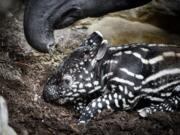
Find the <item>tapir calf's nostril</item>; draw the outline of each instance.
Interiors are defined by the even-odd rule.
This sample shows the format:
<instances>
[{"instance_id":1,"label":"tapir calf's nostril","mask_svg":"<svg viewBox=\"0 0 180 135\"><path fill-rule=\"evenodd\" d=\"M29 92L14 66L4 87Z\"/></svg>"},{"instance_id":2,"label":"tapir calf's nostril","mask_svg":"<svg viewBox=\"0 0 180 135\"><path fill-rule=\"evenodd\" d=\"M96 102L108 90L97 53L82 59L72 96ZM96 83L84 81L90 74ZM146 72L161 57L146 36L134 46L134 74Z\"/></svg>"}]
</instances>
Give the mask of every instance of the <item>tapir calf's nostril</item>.
<instances>
[{"instance_id":1,"label":"tapir calf's nostril","mask_svg":"<svg viewBox=\"0 0 180 135\"><path fill-rule=\"evenodd\" d=\"M57 87L55 86L46 86L43 92L43 99L47 102L53 101L58 99L59 97L58 90L57 92Z\"/></svg>"}]
</instances>

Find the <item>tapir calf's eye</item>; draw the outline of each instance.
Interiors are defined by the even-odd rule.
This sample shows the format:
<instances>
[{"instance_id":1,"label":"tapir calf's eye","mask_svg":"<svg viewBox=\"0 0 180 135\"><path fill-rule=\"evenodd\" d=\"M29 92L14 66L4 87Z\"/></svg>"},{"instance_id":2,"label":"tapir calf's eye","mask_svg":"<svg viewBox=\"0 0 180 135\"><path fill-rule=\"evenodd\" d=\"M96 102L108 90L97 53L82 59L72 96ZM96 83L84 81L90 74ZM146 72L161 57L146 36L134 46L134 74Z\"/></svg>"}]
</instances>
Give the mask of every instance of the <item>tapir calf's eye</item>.
<instances>
[{"instance_id":1,"label":"tapir calf's eye","mask_svg":"<svg viewBox=\"0 0 180 135\"><path fill-rule=\"evenodd\" d=\"M73 81L72 77L69 75L64 75L63 79L63 83L67 85L71 85Z\"/></svg>"}]
</instances>

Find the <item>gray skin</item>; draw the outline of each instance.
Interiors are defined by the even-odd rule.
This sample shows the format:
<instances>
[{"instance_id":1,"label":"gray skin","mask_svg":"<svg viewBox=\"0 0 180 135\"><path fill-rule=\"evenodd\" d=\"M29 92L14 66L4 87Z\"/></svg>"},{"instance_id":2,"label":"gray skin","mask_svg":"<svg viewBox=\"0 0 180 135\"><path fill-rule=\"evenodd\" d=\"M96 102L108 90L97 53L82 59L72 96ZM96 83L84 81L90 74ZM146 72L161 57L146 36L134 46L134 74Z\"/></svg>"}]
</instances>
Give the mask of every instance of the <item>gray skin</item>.
<instances>
[{"instance_id":1,"label":"gray skin","mask_svg":"<svg viewBox=\"0 0 180 135\"><path fill-rule=\"evenodd\" d=\"M68 26L72 24L78 20L88 17L97 17L103 15L107 13L128 9L140 6L145 4L151 1L152 0L97 0L31 0L27 1L26 6L24 17L24 30L26 38L29 44L38 51L46 53L51 51L54 50L55 45L55 41L53 33L55 29L60 29Z\"/></svg>"}]
</instances>

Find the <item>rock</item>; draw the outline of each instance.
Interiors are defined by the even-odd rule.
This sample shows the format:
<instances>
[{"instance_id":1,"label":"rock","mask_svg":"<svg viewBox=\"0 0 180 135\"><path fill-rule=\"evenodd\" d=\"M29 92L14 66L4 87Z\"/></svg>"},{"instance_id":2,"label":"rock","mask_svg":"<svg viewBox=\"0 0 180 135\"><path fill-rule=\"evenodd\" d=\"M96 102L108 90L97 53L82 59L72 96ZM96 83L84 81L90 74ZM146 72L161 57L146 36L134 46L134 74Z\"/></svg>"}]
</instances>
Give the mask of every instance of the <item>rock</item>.
<instances>
[{"instance_id":1,"label":"rock","mask_svg":"<svg viewBox=\"0 0 180 135\"><path fill-rule=\"evenodd\" d=\"M111 40L113 44L118 43L140 42L146 42L150 43L154 42L159 43L165 43L180 44L180 39L179 41L180 33L180 18L179 20L180 12L180 0L175 0L171 1L167 0L153 0L152 2L144 6L128 10L118 12L110 14L104 17L99 20L96 20L95 23L91 24L88 31L90 33L95 30L98 30L102 32L102 33L106 35L104 36Z\"/></svg>"},{"instance_id":2,"label":"rock","mask_svg":"<svg viewBox=\"0 0 180 135\"><path fill-rule=\"evenodd\" d=\"M8 113L7 106L6 102L2 96L0 96L0 135L17 135L15 131L8 125Z\"/></svg>"},{"instance_id":3,"label":"rock","mask_svg":"<svg viewBox=\"0 0 180 135\"><path fill-rule=\"evenodd\" d=\"M152 3L153 6L156 11L166 15L180 16L180 7L179 9L180 5L180 0L172 0L174 1L166 0L154 0Z\"/></svg>"},{"instance_id":4,"label":"rock","mask_svg":"<svg viewBox=\"0 0 180 135\"><path fill-rule=\"evenodd\" d=\"M153 0L152 2L141 7L136 8L128 10L117 12L109 15L115 17L113 16L124 18L128 20L135 21L143 22L144 23L148 23L154 25L171 33L180 34L180 30L179 32L180 26L180 18L179 20L180 12L180 0L175 0L171 1L167 0Z\"/></svg>"},{"instance_id":5,"label":"rock","mask_svg":"<svg viewBox=\"0 0 180 135\"><path fill-rule=\"evenodd\" d=\"M157 27L150 24L124 19L120 17L111 17L107 16L101 19L101 20L94 23L90 26L89 27L88 32L89 34L93 32L93 31L97 31L97 30L103 33L107 39L114 44L130 43L137 42L156 43L163 43L180 44L180 36L178 35L172 34L162 29Z\"/></svg>"},{"instance_id":6,"label":"rock","mask_svg":"<svg viewBox=\"0 0 180 135\"><path fill-rule=\"evenodd\" d=\"M14 14L15 13L19 12L21 10L23 3L22 5L23 1L22 3L23 0L0 0L0 14L3 15L8 15L10 12Z\"/></svg>"}]
</instances>

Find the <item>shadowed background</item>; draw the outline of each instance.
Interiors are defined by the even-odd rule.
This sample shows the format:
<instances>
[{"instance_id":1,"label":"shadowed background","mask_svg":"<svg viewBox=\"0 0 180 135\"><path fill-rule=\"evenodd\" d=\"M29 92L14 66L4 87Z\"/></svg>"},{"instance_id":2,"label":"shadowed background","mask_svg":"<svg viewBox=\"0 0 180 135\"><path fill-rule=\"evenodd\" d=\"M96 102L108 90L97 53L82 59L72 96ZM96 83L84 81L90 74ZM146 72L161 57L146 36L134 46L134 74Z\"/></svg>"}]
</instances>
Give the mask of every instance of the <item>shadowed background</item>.
<instances>
[{"instance_id":1,"label":"shadowed background","mask_svg":"<svg viewBox=\"0 0 180 135\"><path fill-rule=\"evenodd\" d=\"M133 134L167 134L171 135L176 134L180 134L180 114L178 113L169 114L165 113L158 113L147 119L140 119L136 113L118 112L112 114L109 112L104 112L104 117L100 116L95 120L89 124L87 128L82 129L74 125L77 117L71 107L63 107L53 106L44 102L41 98L42 93L42 89L47 79L47 77L57 66L64 56L68 55L72 50L78 46L87 35L96 30L101 31L109 41L113 45L125 43L139 42L156 43L165 43L180 44L180 19L179 15L180 10L179 6L180 4L179 0L170 1L168 0L156 0L145 6L129 10L111 14L97 18L89 18L79 21L73 25L64 29L55 31L56 40L58 43L57 49L53 55L38 53L29 46L24 37L23 28L23 14L24 6L22 0L1 0L0 3L0 80L0 93L7 101L10 113L10 124L19 134L26 135L38 135L42 134L46 135L75 134Z\"/></svg>"}]
</instances>

